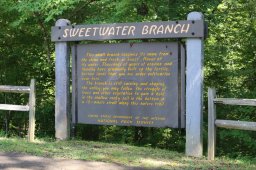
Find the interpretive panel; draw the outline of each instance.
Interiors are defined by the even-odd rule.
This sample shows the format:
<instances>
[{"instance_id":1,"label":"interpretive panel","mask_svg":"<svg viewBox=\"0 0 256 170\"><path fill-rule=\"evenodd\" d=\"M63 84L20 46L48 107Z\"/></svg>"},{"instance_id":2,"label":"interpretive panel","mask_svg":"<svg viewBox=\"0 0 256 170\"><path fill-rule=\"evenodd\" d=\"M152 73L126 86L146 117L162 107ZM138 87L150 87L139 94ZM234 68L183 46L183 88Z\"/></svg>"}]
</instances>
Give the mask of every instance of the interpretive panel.
<instances>
[{"instance_id":1,"label":"interpretive panel","mask_svg":"<svg viewBox=\"0 0 256 170\"><path fill-rule=\"evenodd\" d=\"M180 87L181 81L180 76L180 62L179 55L183 54L180 49L180 45L177 42L173 43L131 43L109 44L99 44L77 45L73 46L73 123L79 123L94 124L113 125L136 126L161 127L179 127L183 126L184 116L181 112L181 100L182 96L179 96L181 92Z\"/></svg>"}]
</instances>

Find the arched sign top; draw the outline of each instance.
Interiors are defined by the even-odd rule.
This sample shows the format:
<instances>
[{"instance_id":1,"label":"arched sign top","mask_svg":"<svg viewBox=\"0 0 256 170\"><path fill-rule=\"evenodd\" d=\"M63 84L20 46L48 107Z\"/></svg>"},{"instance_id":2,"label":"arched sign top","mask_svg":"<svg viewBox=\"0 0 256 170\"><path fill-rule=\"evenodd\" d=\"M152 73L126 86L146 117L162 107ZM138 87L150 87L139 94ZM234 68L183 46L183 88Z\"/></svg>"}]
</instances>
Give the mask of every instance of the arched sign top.
<instances>
[{"instance_id":1,"label":"arched sign top","mask_svg":"<svg viewBox=\"0 0 256 170\"><path fill-rule=\"evenodd\" d=\"M81 25L70 26L56 26L52 28L51 40L56 42L60 41L71 41L94 40L100 40L123 39L140 39L163 38L204 38L204 20L183 20L181 21L173 21L151 22L129 23L103 24Z\"/></svg>"}]
</instances>

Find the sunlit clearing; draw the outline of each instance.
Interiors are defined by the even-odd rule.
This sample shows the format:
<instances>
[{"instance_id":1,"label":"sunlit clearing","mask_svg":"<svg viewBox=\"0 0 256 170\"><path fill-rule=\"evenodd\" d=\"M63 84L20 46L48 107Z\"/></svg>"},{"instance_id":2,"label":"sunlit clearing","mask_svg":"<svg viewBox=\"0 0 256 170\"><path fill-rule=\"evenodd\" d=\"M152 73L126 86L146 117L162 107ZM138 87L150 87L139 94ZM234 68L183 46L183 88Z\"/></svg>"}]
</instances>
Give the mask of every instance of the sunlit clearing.
<instances>
[{"instance_id":1,"label":"sunlit clearing","mask_svg":"<svg viewBox=\"0 0 256 170\"><path fill-rule=\"evenodd\" d=\"M150 166L158 167L167 166L175 167L179 167L181 166L178 162L172 161L170 161L166 162L168 161L157 160L155 159L145 158L143 159L142 159L139 161L143 164ZM181 165L184 166L184 165L185 164Z\"/></svg>"}]
</instances>

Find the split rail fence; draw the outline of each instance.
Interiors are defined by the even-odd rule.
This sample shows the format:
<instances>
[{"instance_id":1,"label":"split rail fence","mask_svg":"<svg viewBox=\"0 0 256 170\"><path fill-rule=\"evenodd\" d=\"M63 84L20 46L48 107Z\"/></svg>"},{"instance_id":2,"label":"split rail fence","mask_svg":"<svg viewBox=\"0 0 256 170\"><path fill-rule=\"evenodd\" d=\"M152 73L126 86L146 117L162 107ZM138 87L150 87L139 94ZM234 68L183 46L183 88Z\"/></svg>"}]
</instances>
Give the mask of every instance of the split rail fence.
<instances>
[{"instance_id":1,"label":"split rail fence","mask_svg":"<svg viewBox=\"0 0 256 170\"><path fill-rule=\"evenodd\" d=\"M235 105L252 106L256 106L256 99L244 99L224 98L216 98L216 90L213 88L209 88L208 91L208 159L210 160L214 160L215 156L216 138L216 128L219 127L233 129L247 130L256 131L256 122L239 121L229 120L224 120L216 119L216 104Z\"/></svg>"},{"instance_id":2,"label":"split rail fence","mask_svg":"<svg viewBox=\"0 0 256 170\"><path fill-rule=\"evenodd\" d=\"M31 86L5 86L1 85L0 88L0 92L13 93L29 93L29 104L24 106L25 105L20 105L4 104L0 104L0 110L19 111L29 111L29 122L28 137L28 141L32 142L34 141L35 127L35 81L36 80L32 79L30 85Z\"/></svg>"}]
</instances>

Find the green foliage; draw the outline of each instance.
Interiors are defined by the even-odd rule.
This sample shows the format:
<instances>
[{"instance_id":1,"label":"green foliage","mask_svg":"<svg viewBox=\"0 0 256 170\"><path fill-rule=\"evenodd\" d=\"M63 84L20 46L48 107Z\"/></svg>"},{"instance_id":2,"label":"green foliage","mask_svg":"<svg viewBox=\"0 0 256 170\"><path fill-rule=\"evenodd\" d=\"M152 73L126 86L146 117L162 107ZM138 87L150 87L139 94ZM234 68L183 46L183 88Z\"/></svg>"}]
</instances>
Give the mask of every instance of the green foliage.
<instances>
[{"instance_id":1,"label":"green foliage","mask_svg":"<svg viewBox=\"0 0 256 170\"><path fill-rule=\"evenodd\" d=\"M0 130L0 137L6 137L6 133L2 130Z\"/></svg>"},{"instance_id":2,"label":"green foliage","mask_svg":"<svg viewBox=\"0 0 256 170\"><path fill-rule=\"evenodd\" d=\"M160 0L156 1L148 0L121 0L117 1L105 0L28 0L24 1L8 0L0 0L0 24L1 28L0 37L0 84L7 85L29 85L30 79L35 78L37 82L36 87L37 104L36 111L36 136L54 136L54 83L55 79L54 68L54 45L50 40L50 31L56 20L60 18L67 18L74 24L92 24L122 22L135 22L167 20L185 20L188 13L192 11L202 11L209 26L209 36L205 42L205 104L204 123L207 124L207 97L206 93L207 87L217 87L217 94L221 97L256 98L256 18L256 0L220 0L210 1L196 0L190 1ZM77 138L89 140L98 140L163 148L174 150L183 151L185 144L185 131L166 128L152 128L130 127L83 125L78 125L76 132ZM256 148L255 143L256 137L254 132L231 131L217 130L218 141L217 148L217 154L221 155L240 156L244 154L254 156ZM9 134L25 136L28 128L28 114L0 111L0 126L4 131L8 122ZM217 118L239 120L256 121L256 107L225 107L217 106ZM0 93L0 103L27 103L26 96L7 94Z\"/></svg>"},{"instance_id":3,"label":"green foliage","mask_svg":"<svg viewBox=\"0 0 256 170\"><path fill-rule=\"evenodd\" d=\"M241 133L241 131L235 130L220 130L219 133L218 140L219 138L217 145L219 144L221 146L225 148L225 150L224 150L221 148L217 148L217 152L222 155L227 155L231 157L240 157L256 155L256 152L254 148L256 147L255 139L255 135L254 132L245 132Z\"/></svg>"},{"instance_id":4,"label":"green foliage","mask_svg":"<svg viewBox=\"0 0 256 170\"><path fill-rule=\"evenodd\" d=\"M205 81L206 87L216 87L219 97L236 98L256 98L256 92L255 85L251 85L256 83L256 73L255 69L256 59L256 50L255 46L256 34L256 23L255 25L256 11L255 5L255 0L244 1L242 0L237 1L225 0L218 4L209 18L209 37L206 43L205 72ZM222 155L227 154L231 156L255 155L255 145L256 137L254 132L250 132L227 130L217 130L217 153ZM232 106L221 106L217 105L217 118L222 119L252 121L256 121L256 107Z\"/></svg>"}]
</instances>

